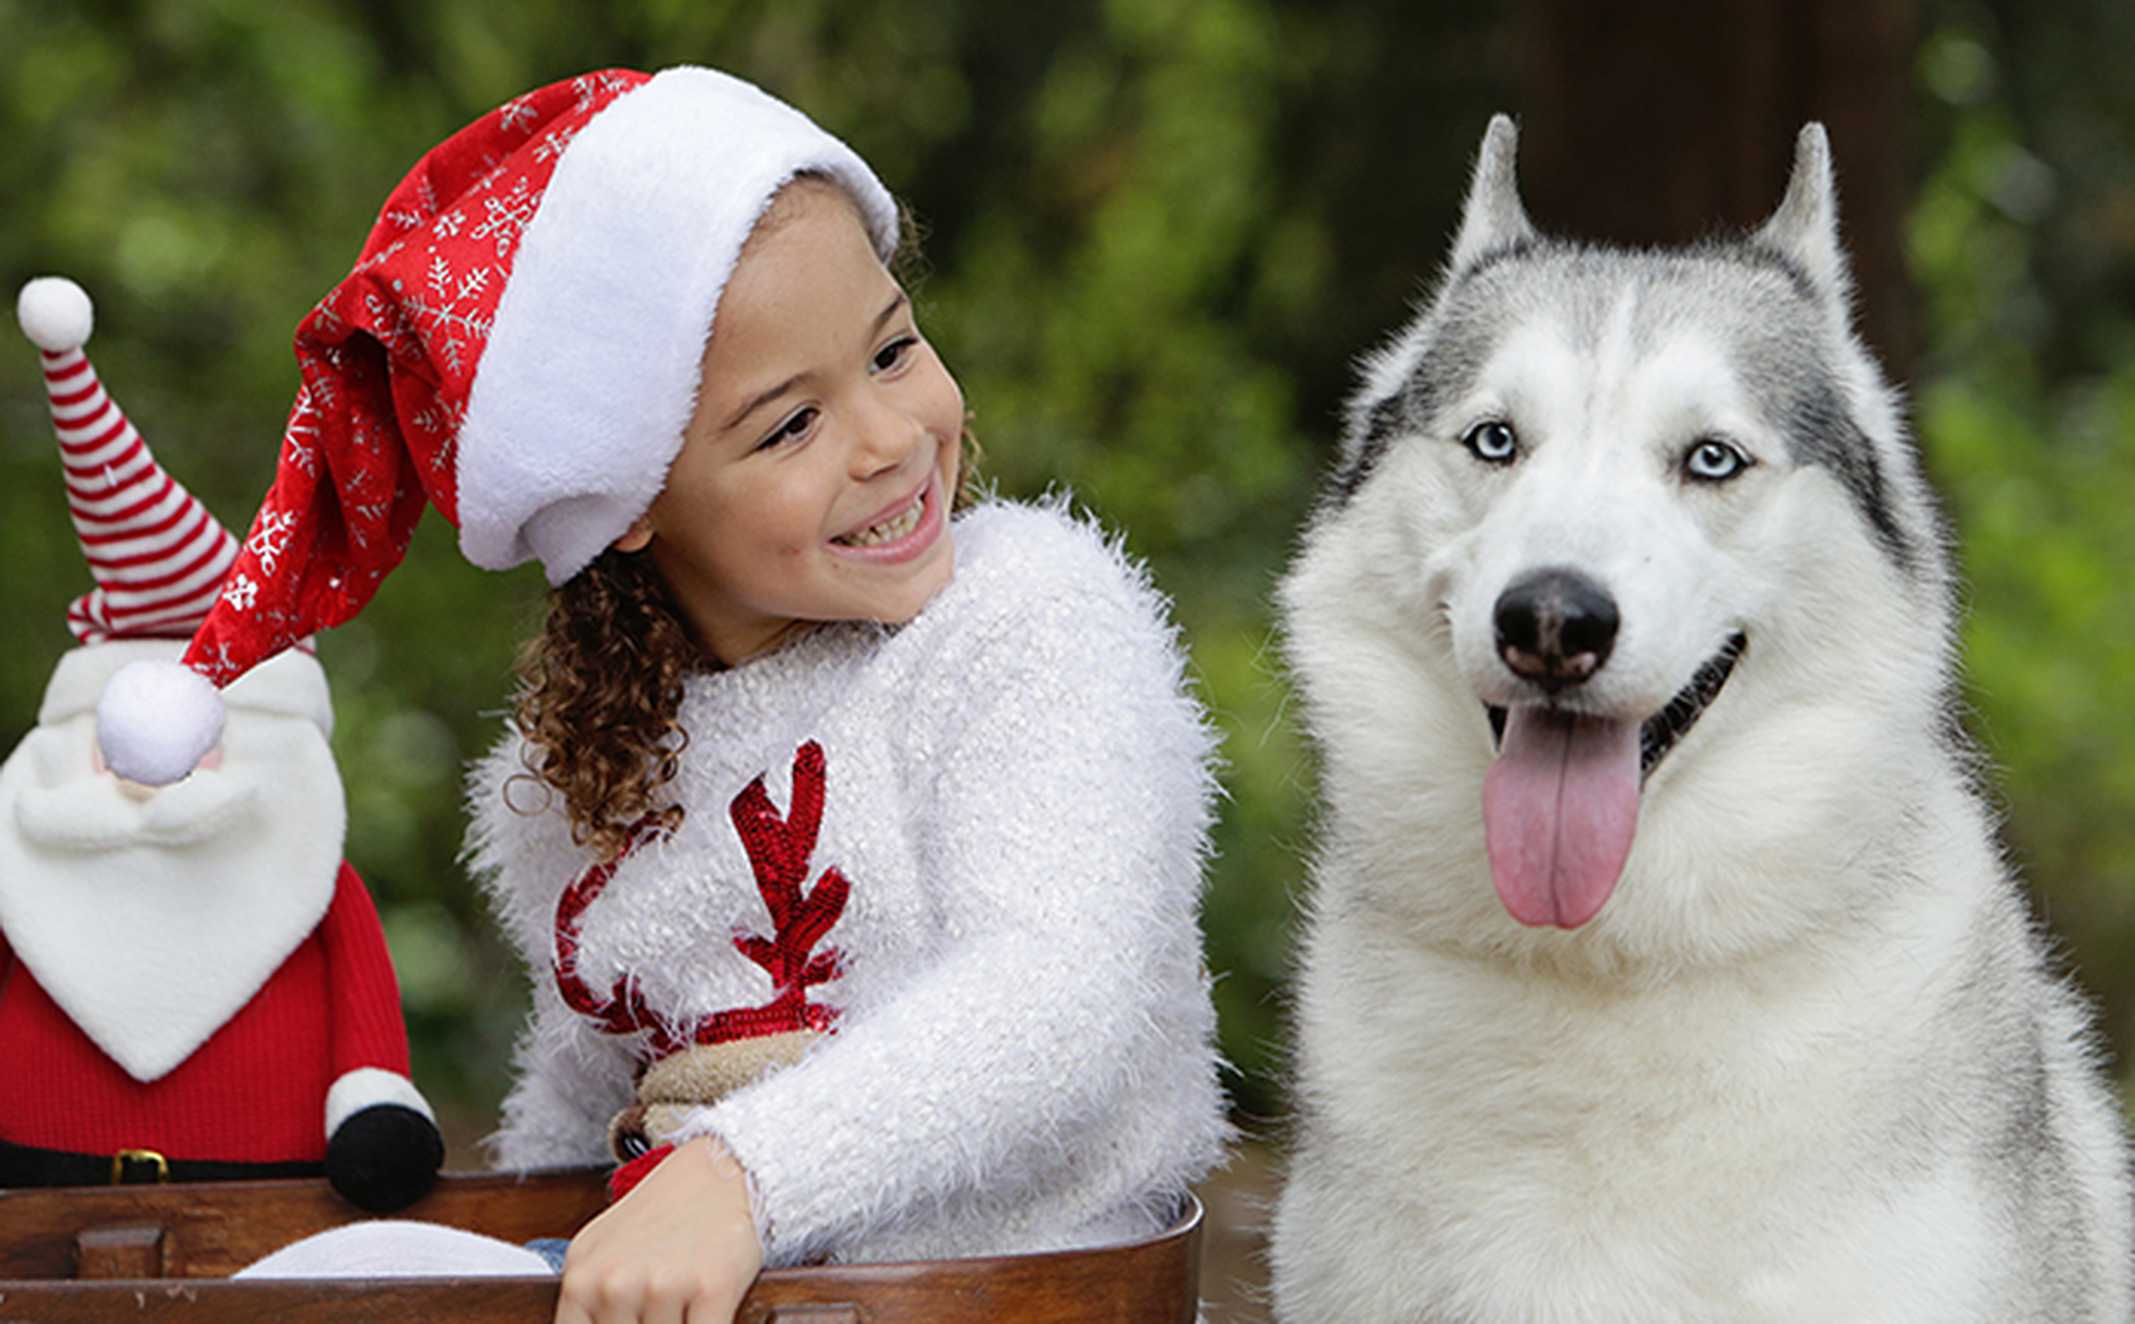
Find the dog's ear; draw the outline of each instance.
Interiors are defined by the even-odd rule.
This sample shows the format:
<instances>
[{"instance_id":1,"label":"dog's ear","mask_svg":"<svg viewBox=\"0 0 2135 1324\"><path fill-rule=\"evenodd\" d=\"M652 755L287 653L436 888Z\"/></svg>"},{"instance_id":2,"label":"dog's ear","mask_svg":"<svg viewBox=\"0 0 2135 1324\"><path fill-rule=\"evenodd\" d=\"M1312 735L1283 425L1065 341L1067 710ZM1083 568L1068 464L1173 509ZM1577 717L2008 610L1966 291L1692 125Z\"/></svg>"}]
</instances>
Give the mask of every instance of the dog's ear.
<instances>
[{"instance_id":1,"label":"dog's ear","mask_svg":"<svg viewBox=\"0 0 2135 1324\"><path fill-rule=\"evenodd\" d=\"M1519 198L1516 170L1518 130L1512 118L1500 112L1490 120L1479 151L1450 264L1456 274L1490 253L1538 238Z\"/></svg>"},{"instance_id":2,"label":"dog's ear","mask_svg":"<svg viewBox=\"0 0 2135 1324\"><path fill-rule=\"evenodd\" d=\"M1790 180L1778 210L1754 233L1753 240L1777 250L1797 265L1819 289L1843 302L1851 289L1850 274L1838 234L1835 187L1829 143L1823 124L1814 121L1805 124L1798 135Z\"/></svg>"}]
</instances>

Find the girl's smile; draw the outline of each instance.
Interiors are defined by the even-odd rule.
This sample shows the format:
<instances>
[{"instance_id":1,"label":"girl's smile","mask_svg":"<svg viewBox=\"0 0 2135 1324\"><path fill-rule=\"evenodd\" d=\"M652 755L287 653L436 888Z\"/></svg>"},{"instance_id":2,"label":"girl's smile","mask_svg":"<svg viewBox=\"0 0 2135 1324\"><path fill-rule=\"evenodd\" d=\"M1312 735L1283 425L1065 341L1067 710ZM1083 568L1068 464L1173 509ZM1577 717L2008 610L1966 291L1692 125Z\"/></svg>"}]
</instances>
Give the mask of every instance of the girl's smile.
<instances>
[{"instance_id":1,"label":"girl's smile","mask_svg":"<svg viewBox=\"0 0 2135 1324\"><path fill-rule=\"evenodd\" d=\"M839 553L863 560L884 563L898 563L923 554L946 531L938 469L930 468L927 479L917 492L897 502L859 529L833 537L832 544Z\"/></svg>"}]
</instances>

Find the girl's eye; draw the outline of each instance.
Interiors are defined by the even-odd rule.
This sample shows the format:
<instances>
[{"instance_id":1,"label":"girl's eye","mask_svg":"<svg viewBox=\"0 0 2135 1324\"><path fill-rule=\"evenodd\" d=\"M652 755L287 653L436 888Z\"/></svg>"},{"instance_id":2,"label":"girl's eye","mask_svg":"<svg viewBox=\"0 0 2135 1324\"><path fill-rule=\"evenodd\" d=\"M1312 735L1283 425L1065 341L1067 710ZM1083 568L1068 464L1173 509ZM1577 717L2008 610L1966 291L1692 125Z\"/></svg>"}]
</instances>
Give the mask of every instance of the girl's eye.
<instances>
[{"instance_id":1,"label":"girl's eye","mask_svg":"<svg viewBox=\"0 0 2135 1324\"><path fill-rule=\"evenodd\" d=\"M877 351L871 363L872 370L877 373L887 372L893 369L906 358L917 343L916 336L903 336L890 342Z\"/></svg>"},{"instance_id":2,"label":"girl's eye","mask_svg":"<svg viewBox=\"0 0 2135 1324\"><path fill-rule=\"evenodd\" d=\"M815 406L807 406L797 411L783 422L758 444L757 450L770 449L803 436L810 430L818 412Z\"/></svg>"},{"instance_id":3,"label":"girl's eye","mask_svg":"<svg viewBox=\"0 0 2135 1324\"><path fill-rule=\"evenodd\" d=\"M1692 445L1683 457L1682 468L1686 477L1703 482L1724 482L1737 476L1749 467L1751 462L1739 449L1729 443L1713 438L1706 438Z\"/></svg>"},{"instance_id":4,"label":"girl's eye","mask_svg":"<svg viewBox=\"0 0 2135 1324\"><path fill-rule=\"evenodd\" d=\"M1516 436L1510 424L1502 420L1486 420L1471 427L1462 439L1464 445L1478 460L1495 465L1508 465L1515 459L1519 450Z\"/></svg>"}]
</instances>

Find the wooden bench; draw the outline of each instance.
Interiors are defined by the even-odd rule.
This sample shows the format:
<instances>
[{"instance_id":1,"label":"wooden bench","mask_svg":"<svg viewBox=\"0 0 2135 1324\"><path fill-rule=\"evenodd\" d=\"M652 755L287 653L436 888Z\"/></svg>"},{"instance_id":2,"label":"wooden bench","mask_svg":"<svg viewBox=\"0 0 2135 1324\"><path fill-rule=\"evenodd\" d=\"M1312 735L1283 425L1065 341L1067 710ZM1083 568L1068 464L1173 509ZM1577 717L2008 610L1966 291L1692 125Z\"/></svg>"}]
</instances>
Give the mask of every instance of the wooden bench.
<instances>
[{"instance_id":1,"label":"wooden bench","mask_svg":"<svg viewBox=\"0 0 2135 1324\"><path fill-rule=\"evenodd\" d=\"M555 1278L457 1278L230 1282L226 1276L291 1241L360 1218L321 1179L0 1191L0 1324L16 1321L334 1321L414 1319L536 1324L553 1316L558 1290ZM759 1277L736 1318L744 1324L965 1324L1005 1320L1023 1324L1117 1321L1127 1324L1190 1324L1196 1318L1201 1209L1196 1201L1165 1232L1143 1241L1099 1249L977 1259L769 1270ZM445 1174L432 1194L399 1216L463 1227L515 1242L569 1234L605 1207L604 1169L525 1175Z\"/></svg>"}]
</instances>

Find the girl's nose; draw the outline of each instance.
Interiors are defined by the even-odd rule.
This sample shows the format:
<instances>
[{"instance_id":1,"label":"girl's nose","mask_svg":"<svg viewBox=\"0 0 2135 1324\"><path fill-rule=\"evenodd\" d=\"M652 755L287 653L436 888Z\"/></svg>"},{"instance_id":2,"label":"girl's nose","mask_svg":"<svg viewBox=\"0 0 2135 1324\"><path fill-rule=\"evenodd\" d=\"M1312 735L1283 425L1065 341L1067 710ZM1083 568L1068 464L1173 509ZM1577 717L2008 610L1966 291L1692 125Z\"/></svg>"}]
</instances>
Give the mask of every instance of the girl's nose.
<instances>
[{"instance_id":1,"label":"girl's nose","mask_svg":"<svg viewBox=\"0 0 2135 1324\"><path fill-rule=\"evenodd\" d=\"M866 477L904 465L925 435L925 428L917 417L885 401L864 410L857 422L857 440L854 450L854 469L859 476Z\"/></svg>"}]
</instances>

